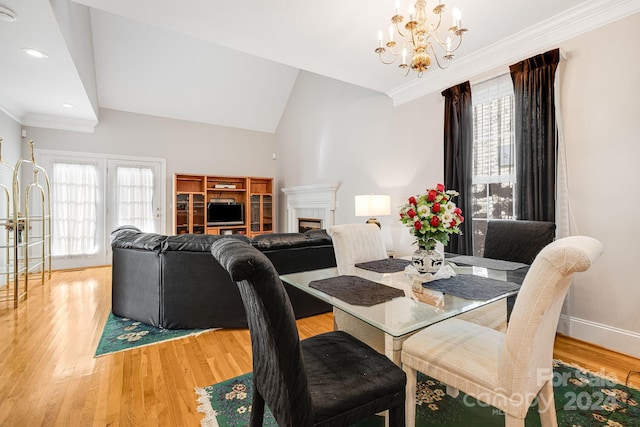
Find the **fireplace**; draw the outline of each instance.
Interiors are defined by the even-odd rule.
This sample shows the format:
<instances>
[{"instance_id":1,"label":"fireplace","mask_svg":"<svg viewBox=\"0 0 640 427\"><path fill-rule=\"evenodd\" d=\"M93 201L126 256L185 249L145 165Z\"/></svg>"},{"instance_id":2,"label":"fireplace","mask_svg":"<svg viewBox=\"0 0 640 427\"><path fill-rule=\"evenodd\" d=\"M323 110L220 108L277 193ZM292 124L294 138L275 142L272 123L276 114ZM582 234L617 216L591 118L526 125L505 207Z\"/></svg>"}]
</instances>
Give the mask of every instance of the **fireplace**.
<instances>
[{"instance_id":1,"label":"fireplace","mask_svg":"<svg viewBox=\"0 0 640 427\"><path fill-rule=\"evenodd\" d=\"M322 219L318 218L298 218L298 232L303 233L307 231L313 230L317 230L322 229Z\"/></svg>"},{"instance_id":2,"label":"fireplace","mask_svg":"<svg viewBox=\"0 0 640 427\"><path fill-rule=\"evenodd\" d=\"M334 221L336 206L336 194L339 184L318 184L284 188L281 189L286 196L287 214L287 232L299 232L301 228L301 221L313 223L305 224L315 228L317 227L326 229L335 224Z\"/></svg>"}]
</instances>

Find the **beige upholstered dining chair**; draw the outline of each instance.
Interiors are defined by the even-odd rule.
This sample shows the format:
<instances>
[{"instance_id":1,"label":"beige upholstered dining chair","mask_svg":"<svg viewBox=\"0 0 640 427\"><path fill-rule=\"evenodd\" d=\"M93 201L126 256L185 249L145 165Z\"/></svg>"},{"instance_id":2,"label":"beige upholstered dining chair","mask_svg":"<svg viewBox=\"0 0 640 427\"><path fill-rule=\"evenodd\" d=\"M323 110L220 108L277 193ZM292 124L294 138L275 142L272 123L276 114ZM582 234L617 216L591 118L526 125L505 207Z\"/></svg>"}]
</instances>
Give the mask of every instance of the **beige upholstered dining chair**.
<instances>
[{"instance_id":1,"label":"beige upholstered dining chair","mask_svg":"<svg viewBox=\"0 0 640 427\"><path fill-rule=\"evenodd\" d=\"M383 237L380 229L376 224L345 224L332 226L328 229L328 233L332 238L338 271L339 274L344 274L345 268L352 267L357 263L368 262L387 258L387 253Z\"/></svg>"},{"instance_id":2,"label":"beige upholstered dining chair","mask_svg":"<svg viewBox=\"0 0 640 427\"><path fill-rule=\"evenodd\" d=\"M327 230L332 239L337 266L338 274L349 274L349 269L359 263L380 260L388 257L383 237L380 228L375 224L361 223L363 224L344 224L332 226ZM378 329L341 310L334 308L334 325L336 330L344 330L369 345L381 353L384 353L384 333Z\"/></svg>"},{"instance_id":3,"label":"beige upholstered dining chair","mask_svg":"<svg viewBox=\"0 0 640 427\"><path fill-rule=\"evenodd\" d=\"M533 400L538 395L539 411L543 427L557 426L552 383L552 356L556 329L564 298L568 290L573 273L586 271L602 251L602 244L595 239L584 236L574 236L557 240L544 248L535 259L526 276L515 304L508 329L505 333L456 318L449 319L429 327L412 336L403 343L402 358L403 368L407 374L407 427L415 426L416 382L416 372L419 371L446 384L452 395L458 390L505 412L505 427L525 426L524 419Z\"/></svg>"}]
</instances>

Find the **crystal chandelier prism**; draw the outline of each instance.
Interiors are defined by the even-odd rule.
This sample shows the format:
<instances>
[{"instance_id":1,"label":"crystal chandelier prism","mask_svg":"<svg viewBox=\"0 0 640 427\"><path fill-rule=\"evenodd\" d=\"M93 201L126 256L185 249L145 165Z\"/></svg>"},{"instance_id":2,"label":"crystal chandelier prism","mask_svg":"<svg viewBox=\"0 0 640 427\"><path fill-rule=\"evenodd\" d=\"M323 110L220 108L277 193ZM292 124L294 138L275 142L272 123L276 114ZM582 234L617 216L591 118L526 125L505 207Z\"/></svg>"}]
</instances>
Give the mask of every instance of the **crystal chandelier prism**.
<instances>
[{"instance_id":1,"label":"crystal chandelier prism","mask_svg":"<svg viewBox=\"0 0 640 427\"><path fill-rule=\"evenodd\" d=\"M451 25L447 28L443 17L446 6L439 0L431 13L427 12L427 0L417 0L414 5L410 5L407 19L399 13L399 1L396 1L394 14L391 18L388 39L385 43L382 30L378 32L379 46L374 50L378 54L381 62L387 65L392 64L401 59L399 66L406 77L411 70L417 71L419 78L432 64L432 58L440 69L447 68L454 57L454 53L462 43L462 36L468 30L462 26L461 12L457 7L452 10Z\"/></svg>"}]
</instances>

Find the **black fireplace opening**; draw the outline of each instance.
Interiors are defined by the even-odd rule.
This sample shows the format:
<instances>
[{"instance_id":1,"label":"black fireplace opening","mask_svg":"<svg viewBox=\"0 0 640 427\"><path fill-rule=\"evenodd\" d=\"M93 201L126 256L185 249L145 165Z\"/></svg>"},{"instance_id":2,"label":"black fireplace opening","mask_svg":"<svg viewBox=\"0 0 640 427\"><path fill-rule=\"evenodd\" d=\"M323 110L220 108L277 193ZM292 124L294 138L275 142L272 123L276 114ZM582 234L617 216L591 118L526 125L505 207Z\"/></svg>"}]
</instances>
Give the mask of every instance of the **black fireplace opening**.
<instances>
[{"instance_id":1,"label":"black fireplace opening","mask_svg":"<svg viewBox=\"0 0 640 427\"><path fill-rule=\"evenodd\" d=\"M304 232L312 230L318 230L322 228L322 219L314 218L298 218L298 229L300 233L304 233Z\"/></svg>"}]
</instances>

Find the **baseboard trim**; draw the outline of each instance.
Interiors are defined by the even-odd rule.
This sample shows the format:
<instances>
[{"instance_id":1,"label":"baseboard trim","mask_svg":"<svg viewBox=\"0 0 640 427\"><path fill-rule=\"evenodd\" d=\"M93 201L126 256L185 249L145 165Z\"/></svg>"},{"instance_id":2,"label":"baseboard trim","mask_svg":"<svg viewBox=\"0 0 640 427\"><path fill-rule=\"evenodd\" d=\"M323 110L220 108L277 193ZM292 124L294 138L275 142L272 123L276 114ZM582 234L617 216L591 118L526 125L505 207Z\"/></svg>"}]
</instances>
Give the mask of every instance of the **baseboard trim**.
<instances>
[{"instance_id":1,"label":"baseboard trim","mask_svg":"<svg viewBox=\"0 0 640 427\"><path fill-rule=\"evenodd\" d=\"M595 344L608 349L635 357L640 359L640 333L630 331L595 322L566 315L561 315L558 327L558 332L576 339Z\"/></svg>"}]
</instances>

